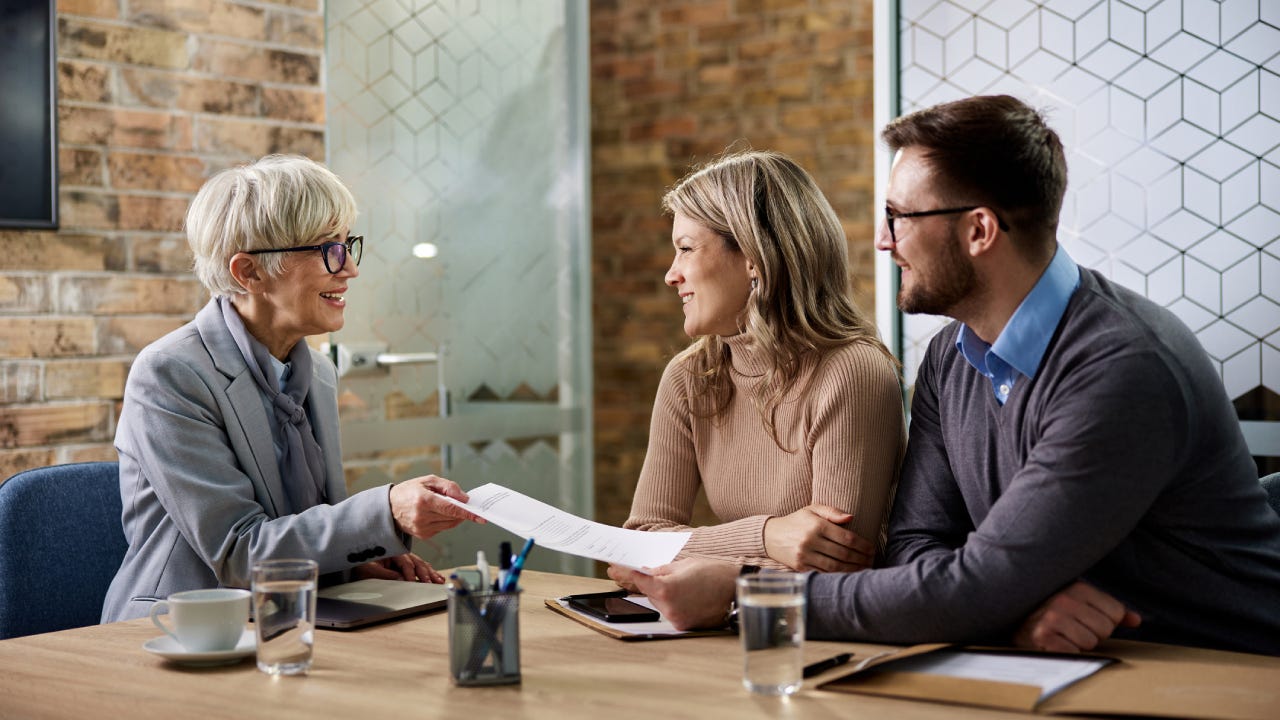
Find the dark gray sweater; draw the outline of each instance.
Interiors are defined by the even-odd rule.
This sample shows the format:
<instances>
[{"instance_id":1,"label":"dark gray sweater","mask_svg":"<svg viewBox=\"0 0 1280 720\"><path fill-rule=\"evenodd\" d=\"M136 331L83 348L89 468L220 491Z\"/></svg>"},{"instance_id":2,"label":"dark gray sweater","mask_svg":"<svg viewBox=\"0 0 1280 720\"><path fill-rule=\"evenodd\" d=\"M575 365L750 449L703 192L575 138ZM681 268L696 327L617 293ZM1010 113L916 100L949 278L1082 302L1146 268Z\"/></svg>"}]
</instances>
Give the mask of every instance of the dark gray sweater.
<instances>
[{"instance_id":1,"label":"dark gray sweater","mask_svg":"<svg viewBox=\"0 0 1280 720\"><path fill-rule=\"evenodd\" d=\"M995 401L989 381L968 364L956 349L957 322L934 337L916 381L907 454L891 519L886 568L851 574L815 574L810 581L809 632L812 637L897 642L1008 640L1019 624L1051 594L1084 578L1142 615L1142 626L1116 636L1280 655L1280 517L1269 507L1224 388L1196 337L1167 310L1085 269L1034 378L1021 378L1003 408Z\"/></svg>"}]
</instances>

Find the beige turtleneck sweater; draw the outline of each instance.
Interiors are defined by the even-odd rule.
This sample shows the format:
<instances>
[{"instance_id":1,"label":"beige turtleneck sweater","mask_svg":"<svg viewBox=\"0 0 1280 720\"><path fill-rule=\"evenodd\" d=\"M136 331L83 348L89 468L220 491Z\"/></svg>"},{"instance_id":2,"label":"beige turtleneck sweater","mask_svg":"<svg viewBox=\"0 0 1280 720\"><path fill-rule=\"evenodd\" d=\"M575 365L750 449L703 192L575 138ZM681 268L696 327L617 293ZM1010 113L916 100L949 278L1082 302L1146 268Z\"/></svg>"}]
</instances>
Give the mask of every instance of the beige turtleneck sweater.
<instances>
[{"instance_id":1,"label":"beige turtleneck sweater","mask_svg":"<svg viewBox=\"0 0 1280 720\"><path fill-rule=\"evenodd\" d=\"M778 437L792 453L780 449L766 429L749 393L766 372L762 359L753 355L746 334L723 338L730 349L734 395L724 415L714 419L694 417L688 404L689 378L681 360L673 360L662 375L653 410L648 449L626 528L646 530L692 530L692 537L681 553L776 568L784 567L766 555L762 528L769 517L786 515L813 503L827 504L853 514L849 528L874 543L880 535L905 442L904 418L897 376L888 359L873 347L854 343L829 352L819 363L809 363L776 411ZM695 528L688 527L699 486L704 487L711 507L722 524Z\"/></svg>"}]
</instances>

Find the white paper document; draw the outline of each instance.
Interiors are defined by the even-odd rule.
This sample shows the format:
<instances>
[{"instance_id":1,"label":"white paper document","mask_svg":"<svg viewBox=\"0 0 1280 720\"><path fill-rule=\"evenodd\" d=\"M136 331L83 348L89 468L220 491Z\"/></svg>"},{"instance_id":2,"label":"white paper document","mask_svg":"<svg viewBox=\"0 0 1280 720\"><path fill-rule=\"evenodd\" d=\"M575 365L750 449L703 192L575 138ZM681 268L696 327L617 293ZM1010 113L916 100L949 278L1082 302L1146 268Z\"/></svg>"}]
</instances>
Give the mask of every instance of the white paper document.
<instances>
[{"instance_id":1,"label":"white paper document","mask_svg":"<svg viewBox=\"0 0 1280 720\"><path fill-rule=\"evenodd\" d=\"M1062 689L1094 673L1111 662L1107 659L1046 657L1031 655L971 652L955 650L943 650L897 661L885 668L894 672L913 672L971 679L997 681L1039 687L1042 692L1038 700L1042 701Z\"/></svg>"},{"instance_id":2,"label":"white paper document","mask_svg":"<svg viewBox=\"0 0 1280 720\"><path fill-rule=\"evenodd\" d=\"M690 532L648 532L623 529L584 519L500 485L489 483L468 491L469 502L465 503L446 497L445 499L523 538L533 537L538 546L635 569L652 568L671 562L689 539Z\"/></svg>"}]
</instances>

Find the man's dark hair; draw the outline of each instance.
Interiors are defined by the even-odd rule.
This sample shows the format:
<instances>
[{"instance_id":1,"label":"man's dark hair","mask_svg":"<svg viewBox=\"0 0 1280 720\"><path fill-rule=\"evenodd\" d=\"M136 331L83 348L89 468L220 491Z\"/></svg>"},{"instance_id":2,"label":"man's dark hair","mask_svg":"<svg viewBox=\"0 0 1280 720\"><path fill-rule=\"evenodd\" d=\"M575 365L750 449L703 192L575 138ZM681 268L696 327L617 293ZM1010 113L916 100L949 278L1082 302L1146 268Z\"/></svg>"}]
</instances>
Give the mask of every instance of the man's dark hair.
<instances>
[{"instance_id":1,"label":"man's dark hair","mask_svg":"<svg viewBox=\"0 0 1280 720\"><path fill-rule=\"evenodd\" d=\"M929 107L891 121L881 134L892 151L914 146L922 148L940 183L938 190L951 203L988 205L1019 235L1054 238L1068 178L1064 150L1058 135L1046 124L1042 115L1014 97L1000 95L973 97ZM1034 252L1041 248L1023 248Z\"/></svg>"}]
</instances>

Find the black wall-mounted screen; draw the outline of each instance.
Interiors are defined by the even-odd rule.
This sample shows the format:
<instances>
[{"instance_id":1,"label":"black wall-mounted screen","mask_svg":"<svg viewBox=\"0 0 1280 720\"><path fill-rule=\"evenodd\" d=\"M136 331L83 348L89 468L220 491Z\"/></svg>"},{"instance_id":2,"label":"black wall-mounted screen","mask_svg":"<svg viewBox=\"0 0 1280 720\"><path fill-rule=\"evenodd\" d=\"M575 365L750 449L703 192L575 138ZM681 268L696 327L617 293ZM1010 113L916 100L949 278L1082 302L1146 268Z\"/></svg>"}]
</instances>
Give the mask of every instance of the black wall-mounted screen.
<instances>
[{"instance_id":1,"label":"black wall-mounted screen","mask_svg":"<svg viewBox=\"0 0 1280 720\"><path fill-rule=\"evenodd\" d=\"M57 222L55 23L54 0L0 0L0 227L21 228L56 228Z\"/></svg>"}]
</instances>

